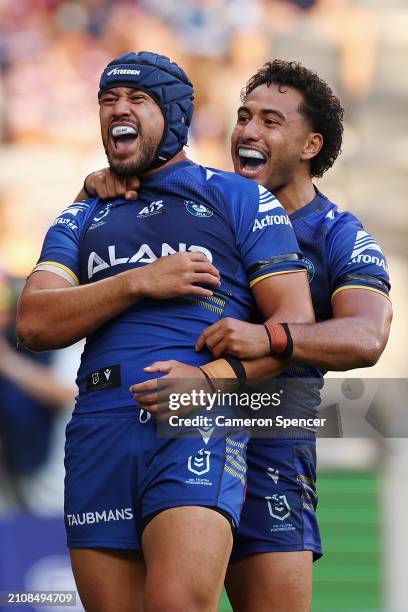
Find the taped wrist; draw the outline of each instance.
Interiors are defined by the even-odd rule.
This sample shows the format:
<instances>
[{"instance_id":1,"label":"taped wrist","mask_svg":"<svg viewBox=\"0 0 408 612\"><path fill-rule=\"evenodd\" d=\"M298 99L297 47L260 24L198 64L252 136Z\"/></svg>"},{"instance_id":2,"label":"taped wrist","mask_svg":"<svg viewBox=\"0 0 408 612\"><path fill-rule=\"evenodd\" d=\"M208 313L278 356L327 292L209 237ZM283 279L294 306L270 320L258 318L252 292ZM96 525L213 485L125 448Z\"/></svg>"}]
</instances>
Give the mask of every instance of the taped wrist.
<instances>
[{"instance_id":1,"label":"taped wrist","mask_svg":"<svg viewBox=\"0 0 408 612\"><path fill-rule=\"evenodd\" d=\"M292 356L293 352L293 342L289 327L287 323L279 323L267 321L263 324L268 335L270 348L270 355L283 358L288 358Z\"/></svg>"},{"instance_id":2,"label":"taped wrist","mask_svg":"<svg viewBox=\"0 0 408 612\"><path fill-rule=\"evenodd\" d=\"M200 368L206 376L207 375L212 380L217 379L221 379L236 378L235 372L233 368L226 359L222 358L208 363L204 365L200 366Z\"/></svg>"}]
</instances>

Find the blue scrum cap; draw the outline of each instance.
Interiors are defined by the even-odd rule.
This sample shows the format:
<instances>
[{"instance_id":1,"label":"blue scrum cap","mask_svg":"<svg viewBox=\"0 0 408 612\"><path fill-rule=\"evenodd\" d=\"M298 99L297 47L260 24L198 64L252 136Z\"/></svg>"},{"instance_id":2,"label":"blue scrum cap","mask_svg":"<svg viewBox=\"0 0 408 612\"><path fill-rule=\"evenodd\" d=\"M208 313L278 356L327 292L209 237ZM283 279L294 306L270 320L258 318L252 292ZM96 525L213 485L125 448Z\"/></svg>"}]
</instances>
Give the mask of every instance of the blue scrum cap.
<instances>
[{"instance_id":1,"label":"blue scrum cap","mask_svg":"<svg viewBox=\"0 0 408 612\"><path fill-rule=\"evenodd\" d=\"M194 90L192 84L183 70L176 63L172 62L165 56L149 52L142 51L137 53L132 52L121 55L110 62L102 73L99 86L98 99L106 90L118 87L130 87L142 90L149 94L158 104L164 116L165 124L163 136L156 152L155 158L150 168L158 167L164 164L181 150L187 141L188 129L191 122L193 111Z\"/></svg>"}]
</instances>

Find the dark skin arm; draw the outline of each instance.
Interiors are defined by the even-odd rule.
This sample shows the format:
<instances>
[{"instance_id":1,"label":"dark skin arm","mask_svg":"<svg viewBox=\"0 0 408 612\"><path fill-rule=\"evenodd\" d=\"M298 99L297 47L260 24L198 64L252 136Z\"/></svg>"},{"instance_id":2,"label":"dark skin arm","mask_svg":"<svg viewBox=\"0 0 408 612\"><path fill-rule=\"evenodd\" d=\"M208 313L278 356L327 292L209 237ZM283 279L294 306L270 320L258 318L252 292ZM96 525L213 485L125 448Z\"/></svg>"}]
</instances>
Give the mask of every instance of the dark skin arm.
<instances>
[{"instance_id":1,"label":"dark skin arm","mask_svg":"<svg viewBox=\"0 0 408 612\"><path fill-rule=\"evenodd\" d=\"M258 306L265 318L272 318L277 321L287 320L302 323L314 323L314 316L306 272L298 272L268 277L255 284L252 289L254 297ZM198 368L173 360L163 362L157 362L145 368L147 373L166 372L170 378L193 378L198 379L203 378L203 373ZM147 392L156 390L158 379L153 379L132 385L131 390L141 407L153 413L157 413L157 396L156 392L143 395ZM228 318L210 327L217 328L223 321L240 323L238 335L232 339L244 344L248 343L248 336L239 338L239 334L247 325L250 329L251 344L256 347L259 341L266 354L269 349L269 341L263 325L252 325ZM259 372L253 375L259 377L276 375L284 369L287 364L266 356L260 363ZM257 335L254 342L253 337L254 331ZM270 373L273 367L273 374Z\"/></svg>"},{"instance_id":2,"label":"dark skin arm","mask_svg":"<svg viewBox=\"0 0 408 612\"><path fill-rule=\"evenodd\" d=\"M290 325L295 348L294 359L307 363L320 366L326 369L342 371L350 369L373 366L379 359L387 343L392 319L392 306L390 301L384 296L368 290L360 289L350 289L341 291L334 296L332 304L333 312L333 319L310 326Z\"/></svg>"},{"instance_id":3,"label":"dark skin arm","mask_svg":"<svg viewBox=\"0 0 408 612\"><path fill-rule=\"evenodd\" d=\"M56 274L46 271L35 271L28 279L19 301L17 321L17 332L22 343L31 350L38 351L60 348L70 345L93 332L105 323L143 298L166 299L184 295L212 295L212 289L198 286L196 282L218 287L220 283L218 271L202 253L177 253L172 255L162 257L150 264L129 270L96 282L80 286L71 286L68 281Z\"/></svg>"},{"instance_id":4,"label":"dark skin arm","mask_svg":"<svg viewBox=\"0 0 408 612\"><path fill-rule=\"evenodd\" d=\"M384 295L364 289L350 289L337 292L332 301L333 319L311 325L290 323L290 329L294 344L293 361L299 361L331 370L341 371L374 365L381 355L387 342L392 318L392 307L390 302ZM242 358L249 357L254 360L244 362L248 377L261 377L276 372L278 359L265 356L268 348L263 340L256 346L250 339L257 336L262 339L261 331L264 327L230 319L207 328L197 343L199 349L205 342L216 358L224 352ZM264 356L260 359L256 359L262 351Z\"/></svg>"},{"instance_id":5,"label":"dark skin arm","mask_svg":"<svg viewBox=\"0 0 408 612\"><path fill-rule=\"evenodd\" d=\"M252 359L242 359L243 364L248 378L261 378L275 376L288 368L292 361L299 361L330 370L342 371L357 368L372 366L378 361L387 343L392 317L392 303L383 295L364 289L352 289L339 292L333 297L333 319L315 324L290 324L294 347L292 360L282 360L269 356ZM227 353L241 357L249 346L252 333L257 326L263 346L261 327L233 319L221 321L208 329L225 324L228 330ZM171 378L201 378L194 372L195 368L176 361L156 362L145 369L148 373L167 372ZM157 411L157 395L155 393L136 397L142 407L153 412ZM132 391L143 392L155 390L155 380L132 386ZM214 343L218 356L219 340Z\"/></svg>"}]
</instances>

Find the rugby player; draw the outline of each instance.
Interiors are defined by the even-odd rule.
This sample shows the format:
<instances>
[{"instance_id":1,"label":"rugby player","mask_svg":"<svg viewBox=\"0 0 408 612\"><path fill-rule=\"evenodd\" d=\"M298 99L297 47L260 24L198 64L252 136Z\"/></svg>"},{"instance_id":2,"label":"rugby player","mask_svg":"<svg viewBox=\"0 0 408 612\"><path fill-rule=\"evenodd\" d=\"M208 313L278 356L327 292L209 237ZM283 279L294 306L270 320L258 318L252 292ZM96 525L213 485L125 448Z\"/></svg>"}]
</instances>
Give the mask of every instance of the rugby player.
<instances>
[{"instance_id":1,"label":"rugby player","mask_svg":"<svg viewBox=\"0 0 408 612\"><path fill-rule=\"evenodd\" d=\"M281 205L265 188L234 174L199 167L187 159L183 150L192 114L193 87L182 69L164 56L143 52L126 54L112 61L102 73L99 91L101 136L111 169L118 177L142 176L141 187L137 202L120 197L105 201L97 197L66 207L47 233L39 260L27 282L19 304L18 332L22 342L32 350L60 348L87 336L77 380L79 394L72 419L67 428L65 498L65 521L74 574L85 609L100 612L140 610L216 610L232 545L231 525L237 526L245 488L245 435L228 431L224 437L170 439L157 437L155 419L145 419L145 412L136 409L128 386L146 378L142 368L149 362L170 358L189 363L190 377L205 378L199 366L211 360L210 350L194 351L195 341L202 331L225 315L247 321L256 304L265 319L312 323L314 319L307 277L293 230ZM253 233L252 228L271 209L282 221Z\"/></svg>"},{"instance_id":2,"label":"rugby player","mask_svg":"<svg viewBox=\"0 0 408 612\"><path fill-rule=\"evenodd\" d=\"M348 212L343 212L314 186L313 177L321 177L333 164L341 149L343 126L343 108L327 84L314 73L297 63L276 60L267 64L251 78L244 89L232 140L232 156L236 172L268 188L279 198L288 213L306 261L317 323L313 325L288 324L289 334L282 334L279 323L266 327L226 318L208 328L197 341L197 351L206 345L217 359L225 354L252 360L242 362L248 378L278 373L288 362L278 358L290 343L293 366L280 376L321 380L327 370L344 370L375 365L387 342L392 315L387 264L381 248L356 217ZM312 560L321 557L322 551L315 512L317 503L315 441L305 433L303 440L252 439L248 446L248 490L226 581L227 590L235 612L269 611L302 612L310 609L312 589ZM117 187L109 171L100 171L87 178L88 188L107 194ZM160 371L179 378L190 375L188 367L174 360L154 364L145 371ZM155 380L133 386L142 406L155 413L155 393L141 397L137 394L154 389ZM216 360L208 370L222 378L236 375L222 358ZM122 182L119 189L129 197L135 197L138 181ZM319 401L318 395L312 393L303 397L304 407L312 413ZM274 221L265 215L261 225Z\"/></svg>"}]
</instances>

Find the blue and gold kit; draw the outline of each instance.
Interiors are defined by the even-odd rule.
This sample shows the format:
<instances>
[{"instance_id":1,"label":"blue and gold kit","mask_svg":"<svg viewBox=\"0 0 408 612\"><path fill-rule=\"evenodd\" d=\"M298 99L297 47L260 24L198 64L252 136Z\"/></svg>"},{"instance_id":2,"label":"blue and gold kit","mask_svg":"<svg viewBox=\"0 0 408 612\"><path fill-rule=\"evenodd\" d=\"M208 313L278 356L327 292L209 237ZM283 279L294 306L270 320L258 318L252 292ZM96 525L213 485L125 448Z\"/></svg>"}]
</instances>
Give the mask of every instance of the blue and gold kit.
<instances>
[{"instance_id":1,"label":"blue and gold kit","mask_svg":"<svg viewBox=\"0 0 408 612\"><path fill-rule=\"evenodd\" d=\"M196 340L205 328L226 315L248 321L255 306L250 287L271 275L305 271L296 239L288 217L276 198L265 189L234 174L204 168L189 162L179 162L143 178L138 201L93 199L74 204L63 211L47 234L36 270L50 271L61 276L74 286L97 282L124 271L152 263L160 257L182 251L204 253L221 273L221 285L210 298L185 297L167 300L142 299L88 337L77 378L79 393L73 418L67 429L66 458L66 520L69 547L105 546L138 549L140 534L147 519L160 510L179 505L204 505L226 512L237 524L244 495L245 471L245 438L230 435L224 438L198 439L158 439L153 419L146 422L129 393L129 385L148 378L142 369L156 360L174 359L198 366L211 360L210 352L194 350ZM240 468L229 469L232 445L236 451L234 457Z\"/></svg>"},{"instance_id":2,"label":"blue and gold kit","mask_svg":"<svg viewBox=\"0 0 408 612\"><path fill-rule=\"evenodd\" d=\"M246 498L233 550L233 561L257 553L311 550L316 560L323 554L316 514L317 499L316 486L316 453L314 431L296 431L291 440L279 439L254 438L249 441L247 450L248 477ZM290 218L307 266L312 298L317 322L332 319L332 299L338 292L354 289L361 289L381 294L388 298L390 285L387 264L382 250L372 235L366 231L359 220L349 212L339 212L337 206L317 190L314 200L291 215ZM300 363L280 375L285 379L297 379L301 384L295 384L290 403L291 413L297 416L314 416L320 401L320 392L326 370Z\"/></svg>"}]
</instances>

